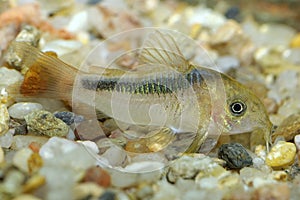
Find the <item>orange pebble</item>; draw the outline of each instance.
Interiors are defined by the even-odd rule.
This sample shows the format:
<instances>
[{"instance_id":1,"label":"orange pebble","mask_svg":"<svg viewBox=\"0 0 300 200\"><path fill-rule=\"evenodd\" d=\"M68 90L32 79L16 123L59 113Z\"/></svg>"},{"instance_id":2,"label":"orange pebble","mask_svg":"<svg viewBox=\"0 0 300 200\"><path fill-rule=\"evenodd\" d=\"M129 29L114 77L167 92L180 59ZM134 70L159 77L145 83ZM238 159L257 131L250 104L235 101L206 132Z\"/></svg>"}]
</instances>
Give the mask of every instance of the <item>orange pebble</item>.
<instances>
[{"instance_id":1,"label":"orange pebble","mask_svg":"<svg viewBox=\"0 0 300 200\"><path fill-rule=\"evenodd\" d=\"M31 142L28 147L34 152L37 153L39 152L41 145L39 143L35 142Z\"/></svg>"}]
</instances>

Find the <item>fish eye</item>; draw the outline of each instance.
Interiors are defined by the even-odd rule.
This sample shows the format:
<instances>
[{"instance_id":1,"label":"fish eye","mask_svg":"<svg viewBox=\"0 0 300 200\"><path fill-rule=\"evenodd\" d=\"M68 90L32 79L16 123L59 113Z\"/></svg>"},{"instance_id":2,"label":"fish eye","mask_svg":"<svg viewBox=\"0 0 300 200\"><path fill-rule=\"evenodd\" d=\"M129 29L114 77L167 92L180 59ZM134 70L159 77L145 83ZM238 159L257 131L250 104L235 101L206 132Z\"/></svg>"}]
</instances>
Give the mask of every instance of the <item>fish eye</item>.
<instances>
[{"instance_id":1,"label":"fish eye","mask_svg":"<svg viewBox=\"0 0 300 200\"><path fill-rule=\"evenodd\" d=\"M233 102L230 106L230 110L232 114L236 116L240 116L243 115L246 110L246 106L243 102L239 101L237 101Z\"/></svg>"}]
</instances>

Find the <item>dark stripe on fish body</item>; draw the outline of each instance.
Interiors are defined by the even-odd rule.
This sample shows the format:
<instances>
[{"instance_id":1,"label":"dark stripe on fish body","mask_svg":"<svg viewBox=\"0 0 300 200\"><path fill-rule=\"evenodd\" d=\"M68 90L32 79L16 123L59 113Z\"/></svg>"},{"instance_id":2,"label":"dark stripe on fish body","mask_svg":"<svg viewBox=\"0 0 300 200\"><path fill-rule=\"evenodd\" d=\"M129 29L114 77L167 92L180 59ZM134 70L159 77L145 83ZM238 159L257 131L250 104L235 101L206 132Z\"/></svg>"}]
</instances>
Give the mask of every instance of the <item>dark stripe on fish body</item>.
<instances>
[{"instance_id":1,"label":"dark stripe on fish body","mask_svg":"<svg viewBox=\"0 0 300 200\"><path fill-rule=\"evenodd\" d=\"M203 78L200 71L201 70L195 69L191 70L187 75L186 73L186 79L191 85L194 84L201 84L203 82Z\"/></svg>"},{"instance_id":2,"label":"dark stripe on fish body","mask_svg":"<svg viewBox=\"0 0 300 200\"><path fill-rule=\"evenodd\" d=\"M91 90L104 91L113 91L125 93L140 94L163 94L172 93L182 89L185 89L189 87L194 84L202 84L203 80L201 73L198 69L193 69L188 73L184 75L180 75L172 73L165 76L161 75L157 75L160 77L152 77L145 80L140 80L134 81L134 79L131 79L125 82L126 79L112 78L101 78L97 80L93 79L86 78L81 80L82 86L87 89Z\"/></svg>"}]
</instances>

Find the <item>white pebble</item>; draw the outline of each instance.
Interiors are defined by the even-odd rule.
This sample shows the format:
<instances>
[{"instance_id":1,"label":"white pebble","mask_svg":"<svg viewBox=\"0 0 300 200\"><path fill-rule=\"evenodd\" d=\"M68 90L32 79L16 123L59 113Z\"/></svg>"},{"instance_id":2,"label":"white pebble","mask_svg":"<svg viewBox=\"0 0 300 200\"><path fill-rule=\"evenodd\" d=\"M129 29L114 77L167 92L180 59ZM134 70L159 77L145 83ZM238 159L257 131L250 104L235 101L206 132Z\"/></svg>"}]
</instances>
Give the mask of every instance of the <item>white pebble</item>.
<instances>
[{"instance_id":1,"label":"white pebble","mask_svg":"<svg viewBox=\"0 0 300 200\"><path fill-rule=\"evenodd\" d=\"M132 163L124 168L124 170L128 172L139 173L150 172L163 169L165 166L165 164L161 162L153 161L141 161L143 162L138 162Z\"/></svg>"},{"instance_id":2,"label":"white pebble","mask_svg":"<svg viewBox=\"0 0 300 200\"><path fill-rule=\"evenodd\" d=\"M11 117L13 118L20 119L24 119L24 115L25 116L34 111L41 110L43 109L43 107L42 105L38 103L24 102L20 102L15 104L10 107L9 107L8 111Z\"/></svg>"},{"instance_id":3,"label":"white pebble","mask_svg":"<svg viewBox=\"0 0 300 200\"><path fill-rule=\"evenodd\" d=\"M81 31L87 31L88 27L88 15L87 11L83 11L76 13L72 18L66 28L69 32L76 33L80 32Z\"/></svg>"},{"instance_id":4,"label":"white pebble","mask_svg":"<svg viewBox=\"0 0 300 200\"><path fill-rule=\"evenodd\" d=\"M11 85L22 80L23 78L21 74L21 73L16 70L12 69L9 69L5 67L1 67L0 70L0 85L5 87L6 86L7 86Z\"/></svg>"},{"instance_id":5,"label":"white pebble","mask_svg":"<svg viewBox=\"0 0 300 200\"><path fill-rule=\"evenodd\" d=\"M83 146L73 141L57 137L53 137L48 140L48 142L42 146L39 153L43 159L44 164L40 171L40 174L44 175L46 179L46 199L50 200L61 199L68 199L72 196L75 183L78 181L84 171L90 167L95 165L96 161L95 156L97 155L92 155L92 153L87 151Z\"/></svg>"},{"instance_id":6,"label":"white pebble","mask_svg":"<svg viewBox=\"0 0 300 200\"><path fill-rule=\"evenodd\" d=\"M99 149L96 143L91 141L76 141L79 143L83 144L83 146L89 148L93 153L97 154L99 153Z\"/></svg>"},{"instance_id":7,"label":"white pebble","mask_svg":"<svg viewBox=\"0 0 300 200\"><path fill-rule=\"evenodd\" d=\"M68 140L63 138L56 137L52 137L41 147L40 152L39 152L44 161L49 164L56 166L68 166L71 168L82 169L86 169L96 163L95 154L94 155L92 151L87 151L87 149L81 145L73 141Z\"/></svg>"},{"instance_id":8,"label":"white pebble","mask_svg":"<svg viewBox=\"0 0 300 200\"><path fill-rule=\"evenodd\" d=\"M80 49L82 46L83 45L79 42L74 40L55 40L48 43L44 46L42 50L45 51L52 51L56 52L58 56L61 56L75 51L76 50Z\"/></svg>"}]
</instances>

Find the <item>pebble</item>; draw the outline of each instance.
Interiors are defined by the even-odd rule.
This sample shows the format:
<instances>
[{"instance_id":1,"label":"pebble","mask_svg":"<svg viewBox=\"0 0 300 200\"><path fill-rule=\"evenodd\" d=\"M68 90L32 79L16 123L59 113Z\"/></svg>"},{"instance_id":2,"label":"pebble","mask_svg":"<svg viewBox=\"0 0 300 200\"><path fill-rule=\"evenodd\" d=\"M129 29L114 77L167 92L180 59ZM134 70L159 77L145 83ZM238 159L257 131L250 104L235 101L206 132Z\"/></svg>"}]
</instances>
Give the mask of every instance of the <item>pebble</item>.
<instances>
[{"instance_id":1,"label":"pebble","mask_svg":"<svg viewBox=\"0 0 300 200\"><path fill-rule=\"evenodd\" d=\"M110 191L106 191L97 199L100 200L115 200L116 198L116 194L114 192Z\"/></svg>"},{"instance_id":2,"label":"pebble","mask_svg":"<svg viewBox=\"0 0 300 200\"><path fill-rule=\"evenodd\" d=\"M4 158L4 152L1 146L0 147L0 164L2 164L3 163L5 159L4 160L5 156Z\"/></svg>"},{"instance_id":3,"label":"pebble","mask_svg":"<svg viewBox=\"0 0 300 200\"><path fill-rule=\"evenodd\" d=\"M54 113L54 116L59 119L60 119L65 123L68 125L70 125L74 123L75 114L71 112L65 111L61 112L58 112Z\"/></svg>"},{"instance_id":4,"label":"pebble","mask_svg":"<svg viewBox=\"0 0 300 200\"><path fill-rule=\"evenodd\" d=\"M28 162L28 161L32 154L33 153L31 149L27 148L24 148L16 152L13 158L13 165L17 167L17 168L26 173L29 173Z\"/></svg>"},{"instance_id":5,"label":"pebble","mask_svg":"<svg viewBox=\"0 0 300 200\"><path fill-rule=\"evenodd\" d=\"M14 69L9 69L5 67L0 67L0 85L4 87L14 84L22 80L23 78L21 74L21 73Z\"/></svg>"},{"instance_id":6,"label":"pebble","mask_svg":"<svg viewBox=\"0 0 300 200\"><path fill-rule=\"evenodd\" d=\"M0 136L0 146L4 148L8 148L11 147L11 146L13 142L13 137L14 131L15 130L11 129L10 130L5 133L5 134Z\"/></svg>"},{"instance_id":7,"label":"pebble","mask_svg":"<svg viewBox=\"0 0 300 200\"><path fill-rule=\"evenodd\" d=\"M157 161L141 161L139 162L135 162L131 163L124 168L124 170L129 172L136 173L146 173L148 172L160 170L164 168L165 166L165 164L161 162Z\"/></svg>"},{"instance_id":8,"label":"pebble","mask_svg":"<svg viewBox=\"0 0 300 200\"><path fill-rule=\"evenodd\" d=\"M57 118L51 113L47 111L41 110L39 111L35 111L25 116L26 124L27 122L27 127L29 132L41 135L46 135L51 137L56 136L64 137L65 136L69 133L69 127L61 120Z\"/></svg>"},{"instance_id":9,"label":"pebble","mask_svg":"<svg viewBox=\"0 0 300 200\"><path fill-rule=\"evenodd\" d=\"M15 132L14 135L26 135L28 132L27 128L27 124L25 123L18 126L13 127L15 128Z\"/></svg>"},{"instance_id":10,"label":"pebble","mask_svg":"<svg viewBox=\"0 0 300 200\"><path fill-rule=\"evenodd\" d=\"M12 199L13 200L43 200L39 198L29 194L22 194Z\"/></svg>"},{"instance_id":11,"label":"pebble","mask_svg":"<svg viewBox=\"0 0 300 200\"><path fill-rule=\"evenodd\" d=\"M296 65L300 65L300 47L297 48L289 49L288 49L283 52L283 56L285 60L292 64Z\"/></svg>"},{"instance_id":12,"label":"pebble","mask_svg":"<svg viewBox=\"0 0 300 200\"><path fill-rule=\"evenodd\" d=\"M4 181L2 181L1 188L3 192L12 194L16 194L20 192L22 183L23 183L25 179L25 175L21 172L17 170L10 170L6 175L4 179Z\"/></svg>"},{"instance_id":13,"label":"pebble","mask_svg":"<svg viewBox=\"0 0 300 200\"><path fill-rule=\"evenodd\" d=\"M29 157L27 162L29 173L32 174L36 173L43 165L43 161L41 157L37 152L33 152L30 157Z\"/></svg>"},{"instance_id":14,"label":"pebble","mask_svg":"<svg viewBox=\"0 0 300 200\"><path fill-rule=\"evenodd\" d=\"M112 146L104 152L101 156L102 157L106 158L111 166L124 166L125 163L127 159L127 155L125 151L122 149L116 146Z\"/></svg>"},{"instance_id":15,"label":"pebble","mask_svg":"<svg viewBox=\"0 0 300 200\"><path fill-rule=\"evenodd\" d=\"M300 33L299 33L293 37L291 41L290 46L293 48L299 48L300 46Z\"/></svg>"},{"instance_id":16,"label":"pebble","mask_svg":"<svg viewBox=\"0 0 300 200\"><path fill-rule=\"evenodd\" d=\"M231 7L226 11L225 16L226 18L230 19L234 19L238 21L240 20L240 11L239 7L235 6Z\"/></svg>"},{"instance_id":17,"label":"pebble","mask_svg":"<svg viewBox=\"0 0 300 200\"><path fill-rule=\"evenodd\" d=\"M41 145L45 144L48 140L49 138L44 136L40 136L22 135L15 135L17 136L13 136L13 140L11 145L11 149L16 150L18 150L29 146L32 142L36 142L37 144Z\"/></svg>"},{"instance_id":18,"label":"pebble","mask_svg":"<svg viewBox=\"0 0 300 200\"><path fill-rule=\"evenodd\" d=\"M116 187L125 188L138 185L138 184L145 183L152 183L156 182L160 179L162 174L162 170L148 170L153 168L157 169L159 168L157 165L153 167L153 165L149 166L150 162L146 163L145 162L142 162L138 163L134 163L126 166L126 168L117 167L115 168L107 168L107 170L111 176L111 182L112 186ZM160 169L162 169L163 164L160 164Z\"/></svg>"},{"instance_id":19,"label":"pebble","mask_svg":"<svg viewBox=\"0 0 300 200\"><path fill-rule=\"evenodd\" d=\"M36 28L34 26L26 25L25 25L19 33L15 39L15 41L20 42L25 42L33 46L37 47L41 36L41 32ZM6 60L9 64L10 65L17 69L18 71L22 71L22 72L24 75L30 66L25 66L22 61L21 63L20 57L16 54L12 48L10 49L9 49Z\"/></svg>"},{"instance_id":20,"label":"pebble","mask_svg":"<svg viewBox=\"0 0 300 200\"><path fill-rule=\"evenodd\" d=\"M40 187L45 184L45 177L38 174L35 175L29 178L23 186L22 188L22 192L27 193L29 193L39 188Z\"/></svg>"},{"instance_id":21,"label":"pebble","mask_svg":"<svg viewBox=\"0 0 300 200\"><path fill-rule=\"evenodd\" d=\"M300 133L298 136L297 134L294 138L294 142L296 146L298 151L300 150Z\"/></svg>"},{"instance_id":22,"label":"pebble","mask_svg":"<svg viewBox=\"0 0 300 200\"><path fill-rule=\"evenodd\" d=\"M268 166L275 168L285 168L293 164L296 153L296 148L295 144L288 142L280 141L276 144L275 144L267 155L265 161Z\"/></svg>"},{"instance_id":23,"label":"pebble","mask_svg":"<svg viewBox=\"0 0 300 200\"><path fill-rule=\"evenodd\" d=\"M85 147L73 141L57 137L52 137L42 146L39 153L41 157L42 157L45 162L46 160L48 164L52 163L53 160L53 164L58 166L61 165L65 165L70 166L75 168L79 168L86 169L93 165L96 161L96 155L91 153L93 152L91 151L87 151Z\"/></svg>"},{"instance_id":24,"label":"pebble","mask_svg":"<svg viewBox=\"0 0 300 200\"><path fill-rule=\"evenodd\" d=\"M168 181L172 183L176 182L179 178L188 179L193 179L199 172L200 171L204 171L208 168L215 164L212 159L201 154L195 154L192 156L185 155L181 157L173 163L170 166L168 170L167 177Z\"/></svg>"},{"instance_id":25,"label":"pebble","mask_svg":"<svg viewBox=\"0 0 300 200\"><path fill-rule=\"evenodd\" d=\"M92 182L88 182L86 183L81 183L75 186L73 191L75 200L76 199L83 199L87 196L96 198L100 196L103 192L104 189L98 185Z\"/></svg>"},{"instance_id":26,"label":"pebble","mask_svg":"<svg viewBox=\"0 0 300 200\"><path fill-rule=\"evenodd\" d=\"M228 143L230 144L225 144L221 145L218 151L218 158L222 159L226 161L226 166L232 169L240 169L244 167L250 166L253 164L251 156L250 156L246 150L241 144L237 143Z\"/></svg>"},{"instance_id":27,"label":"pebble","mask_svg":"<svg viewBox=\"0 0 300 200\"><path fill-rule=\"evenodd\" d=\"M284 183L280 183L276 184L273 184L265 185L256 189L253 195L253 199L262 200L274 199L275 200L289 200L290 198L290 190L288 184Z\"/></svg>"},{"instance_id":28,"label":"pebble","mask_svg":"<svg viewBox=\"0 0 300 200\"><path fill-rule=\"evenodd\" d=\"M291 115L285 119L283 121L278 127L275 131L272 136L272 140L275 141L276 138L282 136L283 136L286 141L290 141L293 140L296 135L300 134L300 113L296 113Z\"/></svg>"},{"instance_id":29,"label":"pebble","mask_svg":"<svg viewBox=\"0 0 300 200\"><path fill-rule=\"evenodd\" d=\"M297 163L293 164L288 170L286 170L289 177L288 176L289 180L290 180L294 179L299 176L300 178L299 173L300 175L300 165ZM298 163L299 161L299 155L298 157Z\"/></svg>"},{"instance_id":30,"label":"pebble","mask_svg":"<svg viewBox=\"0 0 300 200\"><path fill-rule=\"evenodd\" d=\"M150 199L154 194L154 188L149 185L145 184L141 183L143 184L138 185L137 188L137 192L136 190L135 194L138 199Z\"/></svg>"},{"instance_id":31,"label":"pebble","mask_svg":"<svg viewBox=\"0 0 300 200\"><path fill-rule=\"evenodd\" d=\"M249 63L251 62L252 56L253 53L255 49L253 44L252 43L252 42L244 32L241 26L236 22L232 20L228 20L228 21L218 28L218 30L212 35L211 39L211 43L214 49L215 49L222 55L228 55L228 54L235 57L239 59L242 64Z\"/></svg>"},{"instance_id":32,"label":"pebble","mask_svg":"<svg viewBox=\"0 0 300 200\"><path fill-rule=\"evenodd\" d=\"M105 188L110 186L111 184L111 180L110 175L106 171L99 167L92 167L86 170L83 180L83 182L92 182L98 184L100 186L105 187Z\"/></svg>"},{"instance_id":33,"label":"pebble","mask_svg":"<svg viewBox=\"0 0 300 200\"><path fill-rule=\"evenodd\" d=\"M257 46L289 46L291 39L295 36L296 32L293 28L283 24L275 24L277 23L269 24L264 24L260 26L255 25L257 24L252 24L248 22L244 24L244 29L247 34Z\"/></svg>"},{"instance_id":34,"label":"pebble","mask_svg":"<svg viewBox=\"0 0 300 200\"><path fill-rule=\"evenodd\" d=\"M72 40L54 40L50 42L49 42L43 47L42 51L52 51L56 53L59 57L66 54L71 53L81 48L82 48L82 43L78 42L80 41Z\"/></svg>"},{"instance_id":35,"label":"pebble","mask_svg":"<svg viewBox=\"0 0 300 200\"><path fill-rule=\"evenodd\" d=\"M4 134L8 131L9 127L9 114L7 108L4 104L0 104L0 136Z\"/></svg>"},{"instance_id":36,"label":"pebble","mask_svg":"<svg viewBox=\"0 0 300 200\"><path fill-rule=\"evenodd\" d=\"M86 150L84 146L73 141L58 137L52 137L40 149L39 153L42 158L44 163L42 168L39 171L41 175L45 176L46 180L46 185L47 191L45 191L45 198L49 200L64 199L70 199L73 194L73 187L77 181L81 180L85 170L95 165L96 161L96 155L91 152Z\"/></svg>"},{"instance_id":37,"label":"pebble","mask_svg":"<svg viewBox=\"0 0 300 200\"><path fill-rule=\"evenodd\" d=\"M24 119L25 116L34 111L41 110L43 109L43 107L42 105L38 103L26 102L18 102L20 103L13 104L13 105L9 107L8 111L11 117L13 118L20 119Z\"/></svg>"}]
</instances>

